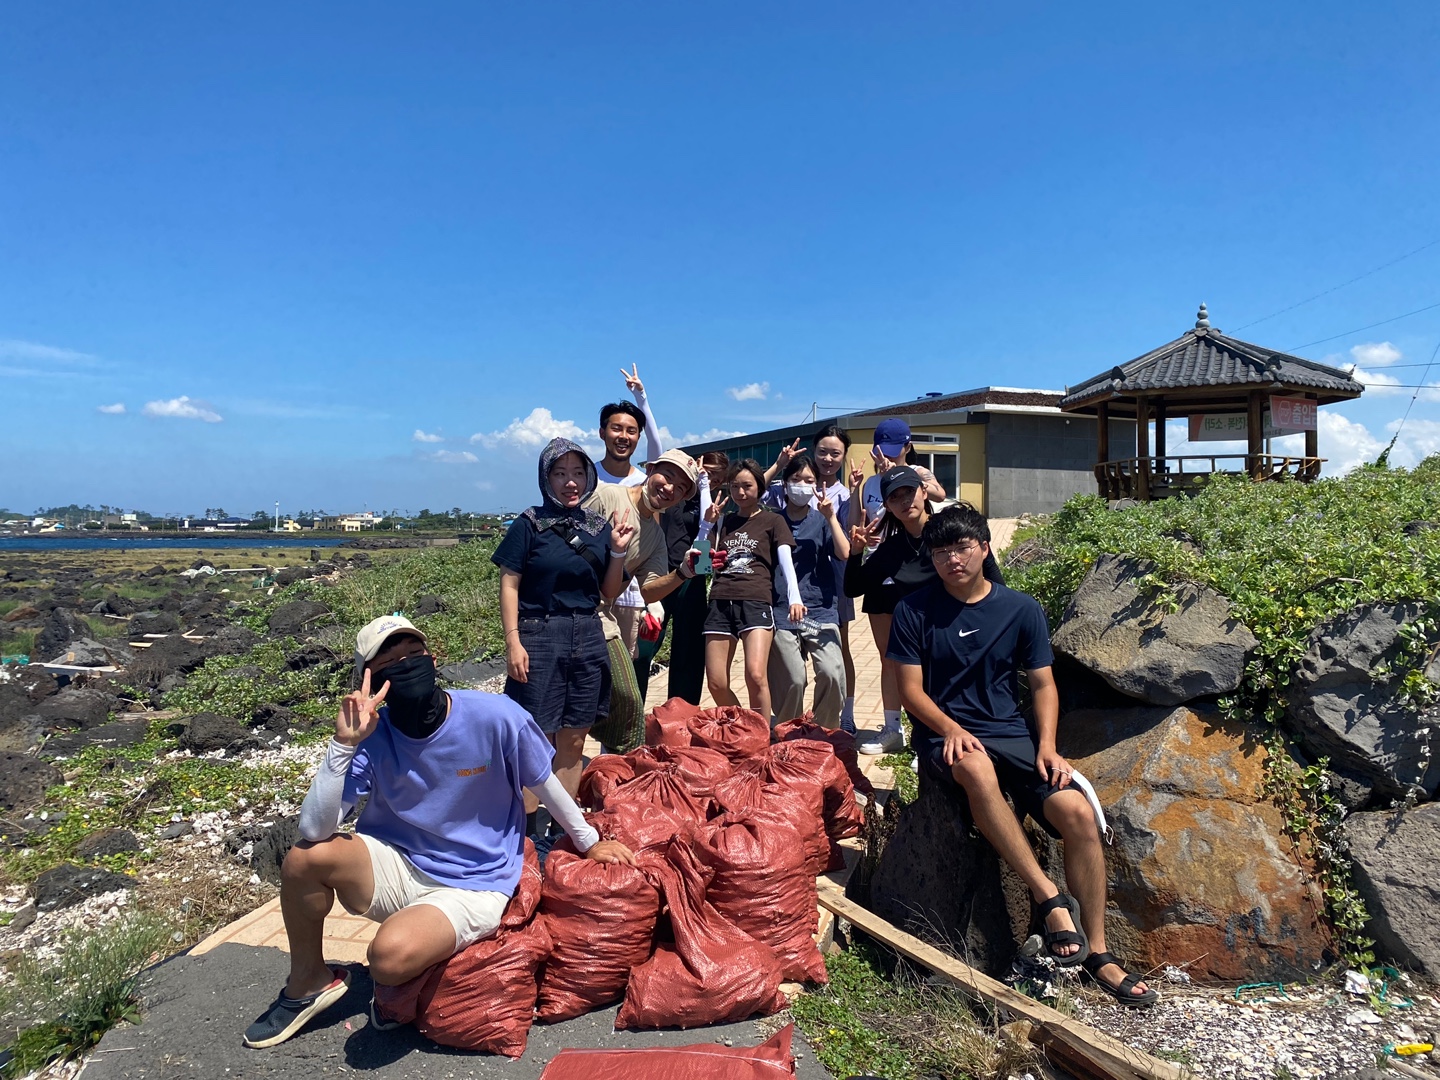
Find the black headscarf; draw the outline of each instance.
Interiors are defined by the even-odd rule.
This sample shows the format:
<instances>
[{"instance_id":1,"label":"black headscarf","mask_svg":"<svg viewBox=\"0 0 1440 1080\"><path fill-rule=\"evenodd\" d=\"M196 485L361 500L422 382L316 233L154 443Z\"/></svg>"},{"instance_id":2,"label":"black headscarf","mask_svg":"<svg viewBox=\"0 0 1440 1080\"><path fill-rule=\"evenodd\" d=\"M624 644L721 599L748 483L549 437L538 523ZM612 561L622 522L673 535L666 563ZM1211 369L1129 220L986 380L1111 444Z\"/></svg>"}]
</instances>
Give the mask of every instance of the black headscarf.
<instances>
[{"instance_id":1,"label":"black headscarf","mask_svg":"<svg viewBox=\"0 0 1440 1080\"><path fill-rule=\"evenodd\" d=\"M579 445L565 438L558 437L551 440L541 452L538 473L542 504L525 510L523 515L530 518L538 531L542 532L566 521L577 529L591 535L598 535L608 526L608 520L596 511L584 508L583 502L595 491L598 484L598 475L592 460ZM566 454L572 452L579 455L584 464L586 481L581 503L574 508L566 508L555 497L549 484L549 475L556 462Z\"/></svg>"}]
</instances>

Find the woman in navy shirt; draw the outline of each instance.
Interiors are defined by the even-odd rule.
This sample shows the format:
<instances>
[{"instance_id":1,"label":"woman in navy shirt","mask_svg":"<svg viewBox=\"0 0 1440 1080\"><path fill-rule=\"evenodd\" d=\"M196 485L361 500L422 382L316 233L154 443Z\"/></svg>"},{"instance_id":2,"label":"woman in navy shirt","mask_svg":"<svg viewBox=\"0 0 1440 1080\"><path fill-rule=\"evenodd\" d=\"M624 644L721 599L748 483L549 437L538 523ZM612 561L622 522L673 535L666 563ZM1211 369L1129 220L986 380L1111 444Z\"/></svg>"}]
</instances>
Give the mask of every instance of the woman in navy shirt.
<instances>
[{"instance_id":1,"label":"woman in navy shirt","mask_svg":"<svg viewBox=\"0 0 1440 1080\"><path fill-rule=\"evenodd\" d=\"M628 516L614 523L580 505L597 487L596 467L582 448L567 439L555 438L541 452L538 468L542 504L530 507L512 524L491 559L501 570L500 610L504 629L507 678L504 693L526 709L556 748L553 771L573 798L577 790L585 736L596 719L608 716L611 680L603 629L597 609L601 600L615 597L624 589L623 559L636 530Z\"/></svg>"}]
</instances>

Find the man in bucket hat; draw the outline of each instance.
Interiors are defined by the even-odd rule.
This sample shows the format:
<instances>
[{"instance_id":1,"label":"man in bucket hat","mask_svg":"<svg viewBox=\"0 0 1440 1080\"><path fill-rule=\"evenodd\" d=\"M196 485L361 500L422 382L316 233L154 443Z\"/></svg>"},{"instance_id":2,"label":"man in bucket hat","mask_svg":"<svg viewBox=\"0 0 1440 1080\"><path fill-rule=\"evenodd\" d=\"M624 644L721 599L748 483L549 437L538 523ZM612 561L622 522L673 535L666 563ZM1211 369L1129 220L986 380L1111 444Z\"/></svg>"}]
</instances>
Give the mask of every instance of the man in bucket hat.
<instances>
[{"instance_id":1,"label":"man in bucket hat","mask_svg":"<svg viewBox=\"0 0 1440 1080\"><path fill-rule=\"evenodd\" d=\"M261 1049L285 1041L347 992L349 973L326 963L323 952L323 923L337 896L347 910L381 923L366 956L375 984L397 986L495 931L520 878L525 834L524 789L535 793L587 857L603 862L632 862L632 853L618 842L601 840L551 772L552 747L524 709L506 697L475 691L448 691L437 688L435 664L424 634L399 614L375 619L358 632L354 659L360 687L341 702L331 742L300 811L301 841L288 853L282 868L281 906L291 954L289 979L274 1003L245 1031L244 1045ZM352 835L338 829L362 797L370 796ZM386 1027L375 1011L372 1002L372 1023Z\"/></svg>"}]
</instances>

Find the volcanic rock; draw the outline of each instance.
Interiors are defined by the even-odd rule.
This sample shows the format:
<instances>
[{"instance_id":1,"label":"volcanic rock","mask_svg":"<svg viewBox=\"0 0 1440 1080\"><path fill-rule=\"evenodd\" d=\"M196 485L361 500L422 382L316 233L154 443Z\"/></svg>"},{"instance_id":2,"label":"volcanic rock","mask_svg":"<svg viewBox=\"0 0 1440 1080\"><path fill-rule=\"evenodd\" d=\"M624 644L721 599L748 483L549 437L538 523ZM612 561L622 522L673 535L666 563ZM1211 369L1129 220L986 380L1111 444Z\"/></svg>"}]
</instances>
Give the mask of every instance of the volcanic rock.
<instances>
[{"instance_id":1,"label":"volcanic rock","mask_svg":"<svg viewBox=\"0 0 1440 1080\"><path fill-rule=\"evenodd\" d=\"M1440 942L1435 933L1440 921L1440 876L1435 863L1440 854L1440 803L1431 803L1408 809L1355 814L1346 819L1343 830L1349 842L1355 882L1371 916L1368 928L1382 952L1402 966L1423 971L1432 977L1440 977Z\"/></svg>"},{"instance_id":2,"label":"volcanic rock","mask_svg":"<svg viewBox=\"0 0 1440 1080\"><path fill-rule=\"evenodd\" d=\"M113 695L102 690L70 686L40 703L34 710L48 724L54 727L67 727L85 729L97 727L106 723L112 710L117 706L119 700Z\"/></svg>"},{"instance_id":3,"label":"volcanic rock","mask_svg":"<svg viewBox=\"0 0 1440 1080\"><path fill-rule=\"evenodd\" d=\"M1056 651L1094 672L1126 696L1159 705L1174 705L1200 698L1234 691L1239 685L1247 655L1258 644L1250 631L1230 614L1228 600L1208 587L1185 583L1172 586L1179 599L1179 610L1169 611L1140 583L1155 567L1140 560L1106 554L1096 560L1073 597L1051 641Z\"/></svg>"},{"instance_id":4,"label":"volcanic rock","mask_svg":"<svg viewBox=\"0 0 1440 1080\"><path fill-rule=\"evenodd\" d=\"M301 637L314 628L317 621L330 611L324 604L308 600L295 600L279 606L269 617L267 624L272 633L278 636Z\"/></svg>"},{"instance_id":5,"label":"volcanic rock","mask_svg":"<svg viewBox=\"0 0 1440 1080\"><path fill-rule=\"evenodd\" d=\"M81 867L71 863L65 863L41 874L34 882L32 888L37 909L42 912L52 911L74 905L92 896L123 889L132 889L136 883L134 878L97 867Z\"/></svg>"},{"instance_id":6,"label":"volcanic rock","mask_svg":"<svg viewBox=\"0 0 1440 1080\"><path fill-rule=\"evenodd\" d=\"M25 811L40 805L48 788L63 782L63 776L52 765L27 755L0 750L0 810L11 811Z\"/></svg>"},{"instance_id":7,"label":"volcanic rock","mask_svg":"<svg viewBox=\"0 0 1440 1080\"><path fill-rule=\"evenodd\" d=\"M259 742L252 735L239 721L213 713L200 713L190 718L179 740L181 747L197 754L221 750L234 752L260 746Z\"/></svg>"},{"instance_id":8,"label":"volcanic rock","mask_svg":"<svg viewBox=\"0 0 1440 1080\"><path fill-rule=\"evenodd\" d=\"M49 659L59 656L71 642L88 633L88 628L75 613L67 608L54 607L35 639L34 650L37 656Z\"/></svg>"},{"instance_id":9,"label":"volcanic rock","mask_svg":"<svg viewBox=\"0 0 1440 1080\"><path fill-rule=\"evenodd\" d=\"M141 845L134 833L125 828L109 828L93 832L81 839L76 848L76 858L88 860L124 853L141 851Z\"/></svg>"}]
</instances>

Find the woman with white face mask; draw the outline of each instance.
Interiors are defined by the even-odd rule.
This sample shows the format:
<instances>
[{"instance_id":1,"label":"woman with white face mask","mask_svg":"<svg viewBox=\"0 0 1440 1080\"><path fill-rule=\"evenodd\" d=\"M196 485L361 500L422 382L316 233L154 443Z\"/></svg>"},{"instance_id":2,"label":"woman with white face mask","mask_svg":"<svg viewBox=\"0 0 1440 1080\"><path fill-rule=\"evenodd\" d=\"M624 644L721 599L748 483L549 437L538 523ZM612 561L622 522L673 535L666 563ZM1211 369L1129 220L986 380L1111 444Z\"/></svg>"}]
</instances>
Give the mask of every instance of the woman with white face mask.
<instances>
[{"instance_id":1,"label":"woman with white face mask","mask_svg":"<svg viewBox=\"0 0 1440 1080\"><path fill-rule=\"evenodd\" d=\"M847 688L837 601L840 597L833 570L834 559L847 560L850 547L834 502L817 490L816 473L812 459L802 453L792 458L784 469L783 487L787 502L782 512L795 543L792 561L805 617L793 621L787 597L777 592L774 608L775 634L767 664L774 723L787 721L804 713L807 659L815 669L814 718L823 728L840 727L841 711Z\"/></svg>"}]
</instances>

